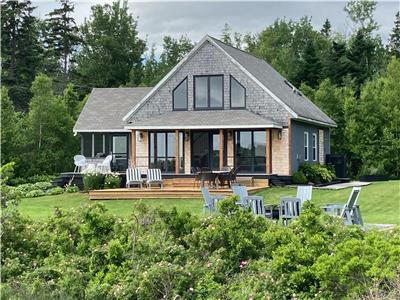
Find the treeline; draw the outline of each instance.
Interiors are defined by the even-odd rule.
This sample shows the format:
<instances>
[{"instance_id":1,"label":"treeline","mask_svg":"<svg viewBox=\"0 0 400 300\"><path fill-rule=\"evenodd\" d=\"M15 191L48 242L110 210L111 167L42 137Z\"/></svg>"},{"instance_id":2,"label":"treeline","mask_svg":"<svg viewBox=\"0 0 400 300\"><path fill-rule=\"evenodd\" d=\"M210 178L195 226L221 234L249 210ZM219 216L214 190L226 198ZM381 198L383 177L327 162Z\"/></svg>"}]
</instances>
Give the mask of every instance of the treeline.
<instances>
[{"instance_id":1,"label":"treeline","mask_svg":"<svg viewBox=\"0 0 400 300\"><path fill-rule=\"evenodd\" d=\"M79 150L79 139L72 136L72 127L84 102L85 96L95 87L153 86L186 54L193 48L194 43L185 36L175 39L168 36L164 37L162 53L157 57L155 46L138 37L137 22L129 12L126 2L92 6L90 15L79 27L73 18L74 4L69 0L59 0L59 7L48 14L44 20L34 16L34 7L30 1L2 1L1 15L2 19L2 84L7 88L2 89L2 163L13 160L17 162L16 170L17 176L26 176L38 173L52 173L64 171L71 167L72 156ZM248 51L268 62L328 113L338 124L338 128L332 131L332 152L346 154L352 174L380 172L399 176L399 134L399 101L400 15L397 11L394 24L387 46L377 33L378 26L373 17L377 2L360 0L349 2L344 9L353 25L353 32L347 37L333 31L328 19L321 28L314 28L309 17L303 17L299 22L280 18L257 34L247 34L233 33L227 24L222 30L221 39L227 43Z\"/></svg>"}]
</instances>

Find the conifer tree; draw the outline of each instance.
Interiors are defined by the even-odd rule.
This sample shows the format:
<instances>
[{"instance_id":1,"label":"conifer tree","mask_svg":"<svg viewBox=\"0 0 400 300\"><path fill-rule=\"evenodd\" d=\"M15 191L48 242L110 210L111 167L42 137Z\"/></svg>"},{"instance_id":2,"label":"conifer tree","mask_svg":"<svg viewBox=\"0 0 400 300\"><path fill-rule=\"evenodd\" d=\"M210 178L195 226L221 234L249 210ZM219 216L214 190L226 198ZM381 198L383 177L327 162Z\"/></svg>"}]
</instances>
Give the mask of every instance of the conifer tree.
<instances>
[{"instance_id":1,"label":"conifer tree","mask_svg":"<svg viewBox=\"0 0 400 300\"><path fill-rule=\"evenodd\" d=\"M398 58L400 58L400 12L399 10L396 14L395 18L394 26L391 33L389 42L388 49L390 54L395 56Z\"/></svg>"}]
</instances>

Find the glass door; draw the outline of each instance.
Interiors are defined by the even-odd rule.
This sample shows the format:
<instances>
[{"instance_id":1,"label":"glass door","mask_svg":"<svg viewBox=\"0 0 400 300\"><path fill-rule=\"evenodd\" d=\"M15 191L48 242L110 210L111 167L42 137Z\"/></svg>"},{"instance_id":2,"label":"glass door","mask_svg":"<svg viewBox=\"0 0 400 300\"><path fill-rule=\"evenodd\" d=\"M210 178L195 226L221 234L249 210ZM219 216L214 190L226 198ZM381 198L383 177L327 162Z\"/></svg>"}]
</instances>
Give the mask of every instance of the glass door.
<instances>
[{"instance_id":1,"label":"glass door","mask_svg":"<svg viewBox=\"0 0 400 300\"><path fill-rule=\"evenodd\" d=\"M192 132L191 146L192 158L191 163L193 167L205 168L209 168L213 170L219 170L220 142L220 137L219 132L215 131L210 132ZM224 159L226 156L226 149L224 152Z\"/></svg>"},{"instance_id":2,"label":"glass door","mask_svg":"<svg viewBox=\"0 0 400 300\"><path fill-rule=\"evenodd\" d=\"M121 135L117 136L113 136L112 139L112 146L113 160L114 168L119 171L122 171L127 169L128 165L128 137L125 135Z\"/></svg>"}]
</instances>

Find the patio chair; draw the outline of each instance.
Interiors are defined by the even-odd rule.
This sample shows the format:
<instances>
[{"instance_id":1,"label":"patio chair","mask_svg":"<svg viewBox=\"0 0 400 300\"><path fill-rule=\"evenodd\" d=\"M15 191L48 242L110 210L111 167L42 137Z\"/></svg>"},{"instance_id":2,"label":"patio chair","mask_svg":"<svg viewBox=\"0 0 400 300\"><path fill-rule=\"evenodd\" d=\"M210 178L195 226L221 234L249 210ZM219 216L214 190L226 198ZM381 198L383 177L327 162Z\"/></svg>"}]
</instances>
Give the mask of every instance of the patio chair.
<instances>
[{"instance_id":1,"label":"patio chair","mask_svg":"<svg viewBox=\"0 0 400 300\"><path fill-rule=\"evenodd\" d=\"M201 190L203 197L204 201L203 212L207 209L210 213L213 213L217 211L217 205L218 201L223 199L226 198L222 195L211 195L209 192L209 191L208 187L202 187Z\"/></svg>"},{"instance_id":2,"label":"patio chair","mask_svg":"<svg viewBox=\"0 0 400 300\"><path fill-rule=\"evenodd\" d=\"M296 198L300 199L301 201L301 205L303 205L305 201L311 200L312 198L312 188L314 188L310 185L299 185L297 188L297 193Z\"/></svg>"},{"instance_id":3,"label":"patio chair","mask_svg":"<svg viewBox=\"0 0 400 300\"><path fill-rule=\"evenodd\" d=\"M345 225L359 225L363 226L363 222L360 209L357 203L361 191L361 187L353 187L353 188L346 204L329 204L322 207L323 211L327 213L334 216L339 216L345 220Z\"/></svg>"},{"instance_id":4,"label":"patio chair","mask_svg":"<svg viewBox=\"0 0 400 300\"><path fill-rule=\"evenodd\" d=\"M234 169L230 169L228 173L224 174L219 174L218 178L220 187L221 186L226 186L231 187L231 183L234 181L236 181L236 177L234 173L235 170Z\"/></svg>"},{"instance_id":5,"label":"patio chair","mask_svg":"<svg viewBox=\"0 0 400 300\"><path fill-rule=\"evenodd\" d=\"M233 194L239 196L239 202L237 202L237 204L244 208L250 207L251 201L256 200L263 200L263 197L254 195L250 196L249 197L248 192L245 186L236 185L232 185L232 188Z\"/></svg>"},{"instance_id":6,"label":"patio chair","mask_svg":"<svg viewBox=\"0 0 400 300\"><path fill-rule=\"evenodd\" d=\"M96 167L96 169L102 173L111 172L111 167L112 155L108 155L103 161L102 163L98 163Z\"/></svg>"},{"instance_id":7,"label":"patio chair","mask_svg":"<svg viewBox=\"0 0 400 300\"><path fill-rule=\"evenodd\" d=\"M201 181L201 174L200 169L193 167L191 169L191 173L194 174L194 179L193 186L196 187L198 183L199 185Z\"/></svg>"},{"instance_id":8,"label":"patio chair","mask_svg":"<svg viewBox=\"0 0 400 300\"><path fill-rule=\"evenodd\" d=\"M255 198L254 196L254 198L250 200L250 207L254 215L258 215L272 219L272 207L268 206L267 207L267 208L271 208L267 210L265 205L262 197L258 198L260 197Z\"/></svg>"},{"instance_id":9,"label":"patio chair","mask_svg":"<svg viewBox=\"0 0 400 300\"><path fill-rule=\"evenodd\" d=\"M199 174L199 178L201 183L201 187L204 187L204 183L207 182L209 187L214 187L218 189L218 184L216 181L216 180L219 174L213 173L210 171L205 171L207 172L201 171Z\"/></svg>"},{"instance_id":10,"label":"patio chair","mask_svg":"<svg viewBox=\"0 0 400 300\"><path fill-rule=\"evenodd\" d=\"M86 158L82 155L75 155L74 158L74 163L75 167L74 169L74 173L79 172L81 172L83 168L87 165Z\"/></svg>"},{"instance_id":11,"label":"patio chair","mask_svg":"<svg viewBox=\"0 0 400 300\"><path fill-rule=\"evenodd\" d=\"M148 188L151 188L151 185L154 184L160 185L160 188L163 188L163 182L162 178L161 171L160 169L147 169L147 176L146 183Z\"/></svg>"},{"instance_id":12,"label":"patio chair","mask_svg":"<svg viewBox=\"0 0 400 300\"><path fill-rule=\"evenodd\" d=\"M126 188L128 188L132 185L139 185L141 189L143 186L143 179L141 178L141 174L140 169L136 168L128 168L126 171Z\"/></svg>"},{"instance_id":13,"label":"patio chair","mask_svg":"<svg viewBox=\"0 0 400 300\"><path fill-rule=\"evenodd\" d=\"M287 226L290 220L292 220L296 218L300 215L301 209L301 201L299 198L291 197L282 197L281 200L279 210L279 215L282 220L283 224L283 225Z\"/></svg>"}]
</instances>

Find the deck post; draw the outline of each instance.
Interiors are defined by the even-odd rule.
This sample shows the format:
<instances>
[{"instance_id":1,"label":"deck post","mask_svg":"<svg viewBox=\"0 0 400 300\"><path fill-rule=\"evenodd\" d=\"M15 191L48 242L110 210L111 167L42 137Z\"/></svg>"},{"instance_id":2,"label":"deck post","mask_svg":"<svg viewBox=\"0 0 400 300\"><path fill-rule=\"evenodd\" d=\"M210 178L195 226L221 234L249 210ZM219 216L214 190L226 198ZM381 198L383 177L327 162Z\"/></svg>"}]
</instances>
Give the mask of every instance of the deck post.
<instances>
[{"instance_id":1,"label":"deck post","mask_svg":"<svg viewBox=\"0 0 400 300\"><path fill-rule=\"evenodd\" d=\"M130 157L130 167L136 167L136 130L132 130L131 132L131 136L130 138L131 142Z\"/></svg>"},{"instance_id":2,"label":"deck post","mask_svg":"<svg viewBox=\"0 0 400 300\"><path fill-rule=\"evenodd\" d=\"M179 168L180 164L179 157L180 157L179 152L179 130L175 130L175 153L176 157L175 162L175 173L178 174L179 174Z\"/></svg>"},{"instance_id":3,"label":"deck post","mask_svg":"<svg viewBox=\"0 0 400 300\"><path fill-rule=\"evenodd\" d=\"M224 133L223 129L220 129L219 132L220 139L219 144L219 167L221 170L224 166Z\"/></svg>"},{"instance_id":4,"label":"deck post","mask_svg":"<svg viewBox=\"0 0 400 300\"><path fill-rule=\"evenodd\" d=\"M270 146L271 140L270 138L271 134L271 129L266 129L266 147L265 151L266 155L266 174L270 174L271 172L271 166L270 162L271 154L271 144Z\"/></svg>"}]
</instances>

